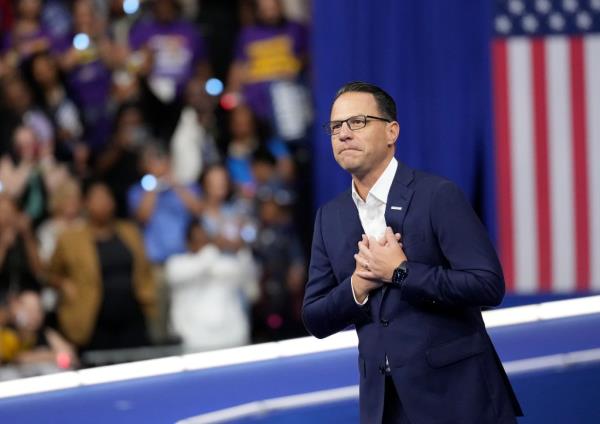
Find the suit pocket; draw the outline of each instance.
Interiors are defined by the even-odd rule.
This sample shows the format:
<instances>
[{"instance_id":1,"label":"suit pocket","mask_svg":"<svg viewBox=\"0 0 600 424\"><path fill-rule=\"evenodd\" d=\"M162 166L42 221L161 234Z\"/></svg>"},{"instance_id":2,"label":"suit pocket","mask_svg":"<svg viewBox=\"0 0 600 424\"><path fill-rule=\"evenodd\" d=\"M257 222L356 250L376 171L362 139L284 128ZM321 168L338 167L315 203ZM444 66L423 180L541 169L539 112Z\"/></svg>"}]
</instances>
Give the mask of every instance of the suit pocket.
<instances>
[{"instance_id":1,"label":"suit pocket","mask_svg":"<svg viewBox=\"0 0 600 424\"><path fill-rule=\"evenodd\" d=\"M455 339L449 342L430 348L426 353L426 358L429 365L435 368L443 367L452 364L481 353L486 349L487 345L482 336L478 332L473 334Z\"/></svg>"}]
</instances>

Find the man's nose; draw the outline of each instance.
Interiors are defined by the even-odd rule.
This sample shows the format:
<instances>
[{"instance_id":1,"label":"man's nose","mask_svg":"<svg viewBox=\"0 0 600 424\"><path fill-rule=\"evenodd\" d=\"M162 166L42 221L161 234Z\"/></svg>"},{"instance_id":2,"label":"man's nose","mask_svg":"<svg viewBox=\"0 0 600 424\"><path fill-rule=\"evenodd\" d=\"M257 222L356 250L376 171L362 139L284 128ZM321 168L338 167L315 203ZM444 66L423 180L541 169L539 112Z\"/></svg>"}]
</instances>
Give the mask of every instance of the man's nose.
<instances>
[{"instance_id":1,"label":"man's nose","mask_svg":"<svg viewBox=\"0 0 600 424\"><path fill-rule=\"evenodd\" d=\"M350 139L353 137L353 132L349 127L349 126L347 122L342 122L340 129L339 136L338 134L339 139L343 141L343 140Z\"/></svg>"}]
</instances>

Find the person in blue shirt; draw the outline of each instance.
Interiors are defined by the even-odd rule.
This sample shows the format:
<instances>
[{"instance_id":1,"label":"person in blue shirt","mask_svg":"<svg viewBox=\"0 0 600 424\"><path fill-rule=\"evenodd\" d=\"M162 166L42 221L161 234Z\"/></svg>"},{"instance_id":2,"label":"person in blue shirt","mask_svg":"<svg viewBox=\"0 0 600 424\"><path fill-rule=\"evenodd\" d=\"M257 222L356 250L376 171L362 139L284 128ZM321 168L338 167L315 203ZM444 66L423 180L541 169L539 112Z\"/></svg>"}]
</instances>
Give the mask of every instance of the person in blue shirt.
<instances>
[{"instance_id":1,"label":"person in blue shirt","mask_svg":"<svg viewBox=\"0 0 600 424\"><path fill-rule=\"evenodd\" d=\"M150 260L155 264L161 264L172 254L185 252L185 229L192 217L201 213L202 209L199 186L195 183L184 185L178 183L171 177L170 159L169 155L159 144L150 144L143 149L141 159L144 176L141 181L130 188L128 194L128 202L130 213L143 228L145 243Z\"/></svg>"}]
</instances>

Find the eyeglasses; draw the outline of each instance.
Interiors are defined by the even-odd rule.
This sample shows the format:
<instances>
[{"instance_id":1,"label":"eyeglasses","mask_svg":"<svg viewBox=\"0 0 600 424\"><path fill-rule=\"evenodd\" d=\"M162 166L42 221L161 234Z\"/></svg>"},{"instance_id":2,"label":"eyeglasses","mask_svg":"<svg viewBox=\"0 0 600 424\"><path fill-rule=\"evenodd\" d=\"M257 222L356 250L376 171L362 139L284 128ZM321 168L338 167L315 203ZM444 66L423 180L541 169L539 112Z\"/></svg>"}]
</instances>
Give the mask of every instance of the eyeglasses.
<instances>
[{"instance_id":1,"label":"eyeglasses","mask_svg":"<svg viewBox=\"0 0 600 424\"><path fill-rule=\"evenodd\" d=\"M347 124L349 129L353 131L360 129L365 127L369 119L383 121L388 123L393 121L385 118L368 115L356 115L358 116L353 116L345 120L333 121L328 122L323 125L324 131L330 135L337 135L341 130L343 123Z\"/></svg>"}]
</instances>

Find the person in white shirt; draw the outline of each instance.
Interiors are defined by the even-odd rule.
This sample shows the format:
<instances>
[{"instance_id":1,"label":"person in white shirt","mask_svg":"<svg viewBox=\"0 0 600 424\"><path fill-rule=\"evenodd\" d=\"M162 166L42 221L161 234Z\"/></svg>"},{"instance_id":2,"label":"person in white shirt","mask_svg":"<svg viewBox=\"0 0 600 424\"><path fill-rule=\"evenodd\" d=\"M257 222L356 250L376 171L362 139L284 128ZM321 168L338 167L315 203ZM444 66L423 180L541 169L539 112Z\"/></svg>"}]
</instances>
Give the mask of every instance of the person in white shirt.
<instances>
[{"instance_id":1,"label":"person in white shirt","mask_svg":"<svg viewBox=\"0 0 600 424\"><path fill-rule=\"evenodd\" d=\"M171 291L171 322L173 329L182 339L184 352L195 352L239 346L249 343L251 330L249 315L249 307L258 297L257 267L249 249L244 248L234 252L222 250L208 238L199 221L192 221L187 232L187 242L188 252L171 256L166 263L166 278Z\"/></svg>"}]
</instances>

